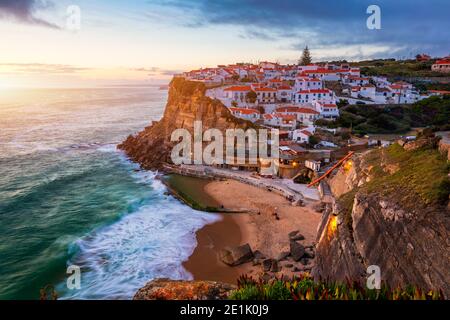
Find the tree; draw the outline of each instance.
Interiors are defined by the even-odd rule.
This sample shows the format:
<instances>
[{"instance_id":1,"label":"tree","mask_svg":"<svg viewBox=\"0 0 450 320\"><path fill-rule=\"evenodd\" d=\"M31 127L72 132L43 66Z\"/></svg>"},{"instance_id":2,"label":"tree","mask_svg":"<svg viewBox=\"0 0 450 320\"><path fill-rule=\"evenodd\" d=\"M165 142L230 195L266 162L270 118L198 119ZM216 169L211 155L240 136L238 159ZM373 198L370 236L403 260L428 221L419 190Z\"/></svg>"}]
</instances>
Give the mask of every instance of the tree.
<instances>
[{"instance_id":1,"label":"tree","mask_svg":"<svg viewBox=\"0 0 450 320\"><path fill-rule=\"evenodd\" d=\"M254 91L250 91L246 94L246 98L247 102L251 103L255 103L257 99L257 95Z\"/></svg>"},{"instance_id":2,"label":"tree","mask_svg":"<svg viewBox=\"0 0 450 320\"><path fill-rule=\"evenodd\" d=\"M309 144L313 146L319 143L320 142L320 138L316 137L318 136L313 135L311 137L310 135L308 140Z\"/></svg>"},{"instance_id":3,"label":"tree","mask_svg":"<svg viewBox=\"0 0 450 320\"><path fill-rule=\"evenodd\" d=\"M312 58L308 47L307 45L303 51L303 53L301 59L299 61L299 65L308 65L312 63Z\"/></svg>"}]
</instances>

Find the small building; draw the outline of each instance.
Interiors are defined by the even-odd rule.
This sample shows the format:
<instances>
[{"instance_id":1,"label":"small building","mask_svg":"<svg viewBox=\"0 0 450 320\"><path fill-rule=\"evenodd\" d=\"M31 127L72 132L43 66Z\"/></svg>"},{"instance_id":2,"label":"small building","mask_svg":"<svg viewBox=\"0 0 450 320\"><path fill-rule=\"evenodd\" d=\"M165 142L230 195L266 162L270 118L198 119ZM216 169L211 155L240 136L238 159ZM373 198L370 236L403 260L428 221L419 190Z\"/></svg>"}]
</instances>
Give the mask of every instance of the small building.
<instances>
[{"instance_id":1,"label":"small building","mask_svg":"<svg viewBox=\"0 0 450 320\"><path fill-rule=\"evenodd\" d=\"M321 162L313 160L305 160L305 166L310 169L317 172L320 171L321 166Z\"/></svg>"},{"instance_id":2,"label":"small building","mask_svg":"<svg viewBox=\"0 0 450 320\"><path fill-rule=\"evenodd\" d=\"M416 57L416 61L421 62L429 61L432 58L428 55L423 53L422 54L418 54Z\"/></svg>"},{"instance_id":3,"label":"small building","mask_svg":"<svg viewBox=\"0 0 450 320\"><path fill-rule=\"evenodd\" d=\"M437 72L446 73L450 73L450 58L443 58L445 59L438 60L432 65L431 70Z\"/></svg>"},{"instance_id":4,"label":"small building","mask_svg":"<svg viewBox=\"0 0 450 320\"><path fill-rule=\"evenodd\" d=\"M229 108L230 111L235 117L251 121L252 122L254 122L260 119L260 113L259 111L254 109L238 108L230 107L232 108Z\"/></svg>"},{"instance_id":5,"label":"small building","mask_svg":"<svg viewBox=\"0 0 450 320\"><path fill-rule=\"evenodd\" d=\"M313 133L305 129L296 129L298 130L294 130L292 135L292 139L298 143L308 143L309 141L309 137L313 135Z\"/></svg>"}]
</instances>

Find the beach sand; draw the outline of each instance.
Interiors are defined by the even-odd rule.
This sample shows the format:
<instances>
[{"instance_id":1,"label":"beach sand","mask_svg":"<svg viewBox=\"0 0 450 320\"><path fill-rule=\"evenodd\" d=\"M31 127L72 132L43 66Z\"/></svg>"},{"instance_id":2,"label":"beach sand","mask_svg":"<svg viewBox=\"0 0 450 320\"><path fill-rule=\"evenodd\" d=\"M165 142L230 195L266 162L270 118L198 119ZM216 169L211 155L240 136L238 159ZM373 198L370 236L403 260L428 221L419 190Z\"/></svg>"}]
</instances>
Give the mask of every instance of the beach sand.
<instances>
[{"instance_id":1,"label":"beach sand","mask_svg":"<svg viewBox=\"0 0 450 320\"><path fill-rule=\"evenodd\" d=\"M201 190L197 190L216 202L218 206L222 205L227 209L233 210L248 209L252 213L228 214L223 214L223 220L206 226L197 232L198 245L194 252L184 266L198 280L213 280L234 283L240 274L246 274L254 276L261 275L261 266L254 266L250 263L235 267L228 267L218 259L218 252L226 246L235 246L248 243L253 251L259 250L267 257L276 258L281 251L289 251L289 244L288 233L297 229L306 238L302 242L305 246L314 244L316 237L317 228L320 222L321 214L314 211L309 203L304 207L292 206L290 202L278 194L259 188L232 180L220 181L205 181ZM289 276L293 274L285 269L283 273ZM276 219L272 214L276 211L280 219Z\"/></svg>"}]
</instances>

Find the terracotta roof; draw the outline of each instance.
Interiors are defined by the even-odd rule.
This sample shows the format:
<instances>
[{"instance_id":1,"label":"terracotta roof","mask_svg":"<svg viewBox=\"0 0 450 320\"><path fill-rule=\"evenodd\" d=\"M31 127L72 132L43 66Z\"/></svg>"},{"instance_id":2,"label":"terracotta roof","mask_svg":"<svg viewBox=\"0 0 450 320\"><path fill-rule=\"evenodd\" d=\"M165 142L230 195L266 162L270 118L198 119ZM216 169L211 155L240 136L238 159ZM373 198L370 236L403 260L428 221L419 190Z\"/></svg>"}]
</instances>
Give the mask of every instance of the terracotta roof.
<instances>
[{"instance_id":1,"label":"terracotta roof","mask_svg":"<svg viewBox=\"0 0 450 320\"><path fill-rule=\"evenodd\" d=\"M450 91L442 90L429 90L429 92L442 94L446 95L450 94Z\"/></svg>"},{"instance_id":2,"label":"terracotta roof","mask_svg":"<svg viewBox=\"0 0 450 320\"><path fill-rule=\"evenodd\" d=\"M259 111L254 109L238 108L230 107L232 108L229 108L231 112L236 113L244 114L248 115L253 114L257 114L261 113Z\"/></svg>"},{"instance_id":3,"label":"terracotta roof","mask_svg":"<svg viewBox=\"0 0 450 320\"><path fill-rule=\"evenodd\" d=\"M301 132L301 133L309 137L310 136L312 136L312 133L306 130L299 131Z\"/></svg>"},{"instance_id":4,"label":"terracotta roof","mask_svg":"<svg viewBox=\"0 0 450 320\"><path fill-rule=\"evenodd\" d=\"M234 86L224 89L224 91L250 91L251 89L251 87L249 86Z\"/></svg>"},{"instance_id":5,"label":"terracotta roof","mask_svg":"<svg viewBox=\"0 0 450 320\"><path fill-rule=\"evenodd\" d=\"M273 92L277 91L276 89L264 87L259 87L261 88L255 88L255 91L266 92Z\"/></svg>"},{"instance_id":6,"label":"terracotta roof","mask_svg":"<svg viewBox=\"0 0 450 320\"><path fill-rule=\"evenodd\" d=\"M297 93L303 94L316 93L331 93L331 90L327 89L311 89L309 90L302 90Z\"/></svg>"},{"instance_id":7,"label":"terracotta roof","mask_svg":"<svg viewBox=\"0 0 450 320\"><path fill-rule=\"evenodd\" d=\"M284 107L280 107L275 110L277 112L281 112L281 113L285 112L296 113L315 114L319 114L320 113L310 108L306 108L291 106L288 106Z\"/></svg>"},{"instance_id":8,"label":"terracotta roof","mask_svg":"<svg viewBox=\"0 0 450 320\"><path fill-rule=\"evenodd\" d=\"M450 64L450 60L444 59L440 60L437 60L435 64L442 65Z\"/></svg>"}]
</instances>

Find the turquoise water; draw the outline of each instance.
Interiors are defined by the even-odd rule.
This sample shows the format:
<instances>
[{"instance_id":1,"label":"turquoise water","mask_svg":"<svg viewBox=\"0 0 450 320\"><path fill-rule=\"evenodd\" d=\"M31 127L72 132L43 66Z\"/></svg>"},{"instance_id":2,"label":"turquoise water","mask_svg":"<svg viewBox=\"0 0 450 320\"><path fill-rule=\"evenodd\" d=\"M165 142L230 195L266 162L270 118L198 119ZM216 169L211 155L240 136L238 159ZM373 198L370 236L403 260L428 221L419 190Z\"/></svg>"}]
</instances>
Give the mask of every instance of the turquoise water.
<instances>
[{"instance_id":1,"label":"turquoise water","mask_svg":"<svg viewBox=\"0 0 450 320\"><path fill-rule=\"evenodd\" d=\"M195 246L195 231L204 225L216 220L218 216L194 211L166 194L164 186L154 178L155 173L140 171L136 165L129 162L114 146L128 135L144 128L150 121L159 119L163 113L167 92L152 88L108 88L102 89L75 89L29 90L0 95L0 299L39 299L39 289L48 284L54 285L60 297L67 299L129 299L139 287L155 277L187 279L192 277L180 264L189 257ZM81 290L68 290L66 284L68 265L78 265L81 269Z\"/></svg>"}]
</instances>

